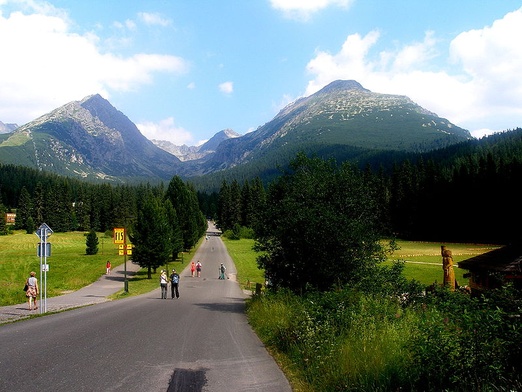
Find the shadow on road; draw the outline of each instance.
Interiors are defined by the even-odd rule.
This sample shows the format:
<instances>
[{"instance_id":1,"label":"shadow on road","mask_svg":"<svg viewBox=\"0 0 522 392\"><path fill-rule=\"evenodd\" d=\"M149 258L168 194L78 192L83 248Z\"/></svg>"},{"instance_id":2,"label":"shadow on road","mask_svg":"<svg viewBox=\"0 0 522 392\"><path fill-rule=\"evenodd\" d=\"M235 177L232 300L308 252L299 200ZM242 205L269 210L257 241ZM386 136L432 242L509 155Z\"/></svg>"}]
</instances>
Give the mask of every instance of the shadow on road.
<instances>
[{"instance_id":1,"label":"shadow on road","mask_svg":"<svg viewBox=\"0 0 522 392\"><path fill-rule=\"evenodd\" d=\"M114 281L123 281L125 277L125 275L123 271L117 271L115 272L114 272L110 275L105 275L105 277L107 280ZM136 272L132 271L127 271L127 277L128 279L134 277L136 274Z\"/></svg>"},{"instance_id":2,"label":"shadow on road","mask_svg":"<svg viewBox=\"0 0 522 392\"><path fill-rule=\"evenodd\" d=\"M172 375L167 392L186 391L195 392L199 392L203 391L203 387L206 385L207 381L205 374L208 369L199 369L195 370L191 369L175 369Z\"/></svg>"},{"instance_id":3,"label":"shadow on road","mask_svg":"<svg viewBox=\"0 0 522 392\"><path fill-rule=\"evenodd\" d=\"M243 298L234 298L235 303L199 303L195 306L199 306L207 310L221 312L240 313L244 313L245 304Z\"/></svg>"}]
</instances>

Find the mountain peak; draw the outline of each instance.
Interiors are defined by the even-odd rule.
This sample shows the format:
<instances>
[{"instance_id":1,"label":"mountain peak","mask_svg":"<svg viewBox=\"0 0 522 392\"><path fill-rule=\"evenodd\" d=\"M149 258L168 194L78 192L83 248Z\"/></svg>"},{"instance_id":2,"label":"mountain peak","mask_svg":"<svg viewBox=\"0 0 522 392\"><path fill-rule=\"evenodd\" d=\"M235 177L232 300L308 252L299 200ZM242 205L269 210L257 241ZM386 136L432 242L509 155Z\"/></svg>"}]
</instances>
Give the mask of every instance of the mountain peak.
<instances>
[{"instance_id":1,"label":"mountain peak","mask_svg":"<svg viewBox=\"0 0 522 392\"><path fill-rule=\"evenodd\" d=\"M320 93L331 93L340 91L353 90L367 92L372 92L364 88L361 84L354 80L337 80L330 83L317 92Z\"/></svg>"},{"instance_id":2,"label":"mountain peak","mask_svg":"<svg viewBox=\"0 0 522 392\"><path fill-rule=\"evenodd\" d=\"M85 97L80 101L80 104L82 104L88 101L92 101L90 100L97 101L101 101L99 100L105 101L105 100L100 94L96 93Z\"/></svg>"}]
</instances>

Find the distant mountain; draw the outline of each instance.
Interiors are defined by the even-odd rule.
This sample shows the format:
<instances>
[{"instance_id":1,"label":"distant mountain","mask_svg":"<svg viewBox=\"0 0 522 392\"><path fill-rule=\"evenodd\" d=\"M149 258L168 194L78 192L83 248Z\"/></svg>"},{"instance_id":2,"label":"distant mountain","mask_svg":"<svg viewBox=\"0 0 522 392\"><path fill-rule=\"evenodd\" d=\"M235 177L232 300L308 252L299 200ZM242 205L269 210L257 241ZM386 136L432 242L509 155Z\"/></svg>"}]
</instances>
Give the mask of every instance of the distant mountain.
<instances>
[{"instance_id":1,"label":"distant mountain","mask_svg":"<svg viewBox=\"0 0 522 392\"><path fill-rule=\"evenodd\" d=\"M18 125L13 123L3 123L1 120L0 122L0 134L9 133L13 131L17 128L18 128Z\"/></svg>"},{"instance_id":2,"label":"distant mountain","mask_svg":"<svg viewBox=\"0 0 522 392\"><path fill-rule=\"evenodd\" d=\"M92 95L83 100L69 103L17 129L10 134L0 136L0 162L32 167L70 176L117 181L146 181L169 180L175 175L193 179L209 174L215 182L230 172L244 179L257 176L275 175L278 166L284 167L300 151L322 157L361 163L380 160L384 155L425 152L473 139L470 133L418 105L406 96L374 93L352 80L340 80L331 83L312 95L299 99L282 109L273 119L252 132L241 136L230 130L223 130L199 147L177 146L161 141L152 142L145 138L130 120L99 95Z\"/></svg>"},{"instance_id":3,"label":"distant mountain","mask_svg":"<svg viewBox=\"0 0 522 392\"><path fill-rule=\"evenodd\" d=\"M447 146L473 138L468 131L459 127L416 104L406 96L374 93L352 80L339 80L331 83L311 96L301 98L282 109L273 119L256 130L239 138L224 141L218 147L215 153L195 162L190 162L192 172L201 175L234 168L256 175L263 176L265 171L273 171L276 166L285 166L298 151L315 154L323 157L333 157L340 161L347 160L360 162L369 160L385 151L423 152ZM246 165L250 167L242 169Z\"/></svg>"},{"instance_id":4,"label":"distant mountain","mask_svg":"<svg viewBox=\"0 0 522 392\"><path fill-rule=\"evenodd\" d=\"M0 146L0 162L27 166L64 175L92 179L98 179L118 181L139 180L169 179L181 164L179 159L157 147L140 133L136 126L122 113L114 108L107 100L96 94L82 100L69 103L17 129Z\"/></svg>"},{"instance_id":5,"label":"distant mountain","mask_svg":"<svg viewBox=\"0 0 522 392\"><path fill-rule=\"evenodd\" d=\"M183 162L184 161L198 159L205 155L198 153L199 147L195 146L191 146L183 145L179 146L169 141L152 139L151 141L158 147L167 152L175 156Z\"/></svg>"},{"instance_id":6,"label":"distant mountain","mask_svg":"<svg viewBox=\"0 0 522 392\"><path fill-rule=\"evenodd\" d=\"M213 153L221 142L228 139L242 136L230 129L225 129L215 134L213 137L203 144L199 146L185 146L187 145L178 146L171 142L170 141L158 140L153 139L152 142L157 146L179 158L182 161L188 161L202 158L209 154Z\"/></svg>"}]
</instances>

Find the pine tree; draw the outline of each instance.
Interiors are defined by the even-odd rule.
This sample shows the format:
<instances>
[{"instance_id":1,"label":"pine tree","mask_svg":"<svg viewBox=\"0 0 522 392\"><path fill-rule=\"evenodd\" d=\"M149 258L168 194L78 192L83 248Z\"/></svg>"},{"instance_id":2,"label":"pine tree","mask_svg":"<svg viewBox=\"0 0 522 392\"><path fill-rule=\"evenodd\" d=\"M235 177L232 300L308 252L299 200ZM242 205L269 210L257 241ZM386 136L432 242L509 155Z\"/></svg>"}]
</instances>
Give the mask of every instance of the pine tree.
<instances>
[{"instance_id":1,"label":"pine tree","mask_svg":"<svg viewBox=\"0 0 522 392\"><path fill-rule=\"evenodd\" d=\"M99 241L97 235L95 231L91 230L88 234L86 240L86 254L89 255L94 255L98 253L98 247Z\"/></svg>"},{"instance_id":2,"label":"pine tree","mask_svg":"<svg viewBox=\"0 0 522 392\"><path fill-rule=\"evenodd\" d=\"M136 222L133 227L131 236L130 236L133 246L133 261L139 264L143 268L147 268L149 280L152 276L152 270L155 270L169 261L173 252L173 242L172 227L169 221L168 210L167 204L161 199L154 196L149 192L141 201Z\"/></svg>"}]
</instances>

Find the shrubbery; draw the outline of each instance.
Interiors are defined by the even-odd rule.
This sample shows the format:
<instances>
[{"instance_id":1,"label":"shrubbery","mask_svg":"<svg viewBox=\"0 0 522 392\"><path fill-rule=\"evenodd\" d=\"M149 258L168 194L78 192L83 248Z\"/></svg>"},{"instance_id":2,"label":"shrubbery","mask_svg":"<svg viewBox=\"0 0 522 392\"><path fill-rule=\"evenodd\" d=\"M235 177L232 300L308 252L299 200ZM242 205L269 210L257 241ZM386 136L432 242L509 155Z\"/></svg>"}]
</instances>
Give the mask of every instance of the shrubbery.
<instances>
[{"instance_id":1,"label":"shrubbery","mask_svg":"<svg viewBox=\"0 0 522 392\"><path fill-rule=\"evenodd\" d=\"M231 230L226 230L223 234L223 236L227 238L232 240L247 239L252 239L254 238L254 234L253 229L241 226L239 224L235 224L233 229Z\"/></svg>"},{"instance_id":2,"label":"shrubbery","mask_svg":"<svg viewBox=\"0 0 522 392\"><path fill-rule=\"evenodd\" d=\"M248 306L249 320L265 343L283 354L298 372L301 379L315 391L341 391L356 390L387 391L391 390L412 391L496 391L521 390L522 327L520 321L520 293L508 289L477 298L458 292L452 293L441 289L405 304L400 297L375 291L365 293L358 289L347 288L324 293L316 292L298 296L285 289L252 299ZM492 295L503 297L503 307L496 306Z\"/></svg>"}]
</instances>

